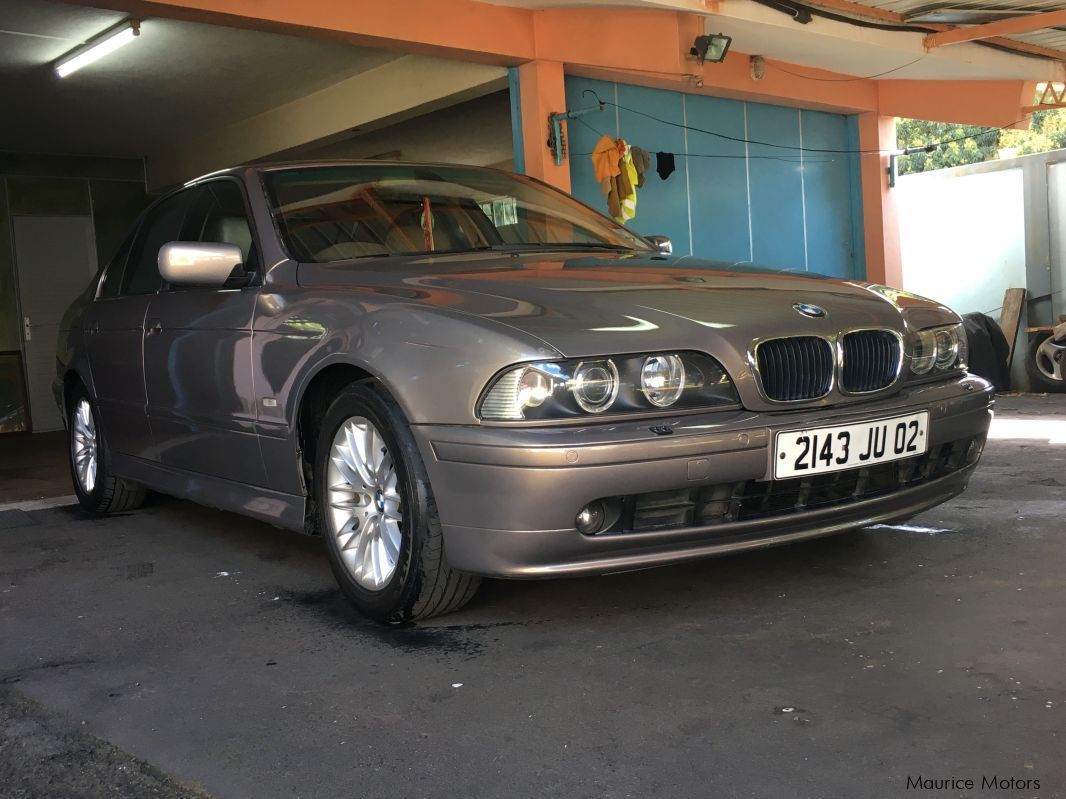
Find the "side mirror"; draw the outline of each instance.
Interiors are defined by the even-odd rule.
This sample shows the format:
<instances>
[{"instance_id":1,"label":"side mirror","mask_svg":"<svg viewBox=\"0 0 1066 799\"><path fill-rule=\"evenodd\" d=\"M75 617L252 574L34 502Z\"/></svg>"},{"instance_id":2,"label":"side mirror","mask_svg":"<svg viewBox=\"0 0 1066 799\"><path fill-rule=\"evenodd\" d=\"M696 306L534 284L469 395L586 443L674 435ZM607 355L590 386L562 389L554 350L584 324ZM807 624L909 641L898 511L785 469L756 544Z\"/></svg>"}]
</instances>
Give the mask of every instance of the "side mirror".
<instances>
[{"instance_id":1,"label":"side mirror","mask_svg":"<svg viewBox=\"0 0 1066 799\"><path fill-rule=\"evenodd\" d=\"M672 243L669 237L657 235L652 235L650 236L645 236L646 240L653 244L657 248L660 253L667 254L672 254Z\"/></svg>"},{"instance_id":2,"label":"side mirror","mask_svg":"<svg viewBox=\"0 0 1066 799\"><path fill-rule=\"evenodd\" d=\"M243 275L243 255L241 249L234 245L218 243L185 242L175 241L163 245L159 250L157 263L159 272L163 279L172 285L211 287L222 287L232 278Z\"/></svg>"}]
</instances>

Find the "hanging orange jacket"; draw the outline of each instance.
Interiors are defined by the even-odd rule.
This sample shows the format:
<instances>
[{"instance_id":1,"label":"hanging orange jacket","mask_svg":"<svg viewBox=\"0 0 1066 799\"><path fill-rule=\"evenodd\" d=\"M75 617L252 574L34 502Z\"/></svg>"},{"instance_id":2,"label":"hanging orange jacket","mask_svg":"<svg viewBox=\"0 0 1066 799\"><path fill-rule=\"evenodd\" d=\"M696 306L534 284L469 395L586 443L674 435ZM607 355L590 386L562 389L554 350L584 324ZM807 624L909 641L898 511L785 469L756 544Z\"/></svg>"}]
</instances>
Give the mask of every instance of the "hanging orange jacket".
<instances>
[{"instance_id":1,"label":"hanging orange jacket","mask_svg":"<svg viewBox=\"0 0 1066 799\"><path fill-rule=\"evenodd\" d=\"M591 156L595 177L602 189L606 181L619 174L620 170L617 145L614 139L604 134L598 141L593 149Z\"/></svg>"}]
</instances>

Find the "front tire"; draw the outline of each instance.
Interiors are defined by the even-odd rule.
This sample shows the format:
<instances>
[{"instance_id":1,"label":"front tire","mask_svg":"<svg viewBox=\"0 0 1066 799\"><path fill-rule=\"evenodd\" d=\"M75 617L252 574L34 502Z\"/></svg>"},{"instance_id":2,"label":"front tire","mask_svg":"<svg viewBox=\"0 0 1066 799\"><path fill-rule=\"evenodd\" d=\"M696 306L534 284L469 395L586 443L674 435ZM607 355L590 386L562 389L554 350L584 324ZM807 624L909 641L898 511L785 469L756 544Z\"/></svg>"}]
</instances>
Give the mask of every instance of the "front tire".
<instances>
[{"instance_id":1,"label":"front tire","mask_svg":"<svg viewBox=\"0 0 1066 799\"><path fill-rule=\"evenodd\" d=\"M409 426L397 404L373 383L361 382L350 385L335 398L324 415L315 443L314 500L332 571L345 594L365 616L387 623L399 623L444 614L461 608L474 596L480 578L453 570L447 562L440 525L428 478Z\"/></svg>"},{"instance_id":2,"label":"front tire","mask_svg":"<svg viewBox=\"0 0 1066 799\"><path fill-rule=\"evenodd\" d=\"M111 453L99 422L99 415L96 405L84 387L80 386L71 393L68 411L68 456L72 479L77 497L82 507L91 513L102 514L133 510L143 503L146 493L144 488L114 475L111 464Z\"/></svg>"}]
</instances>

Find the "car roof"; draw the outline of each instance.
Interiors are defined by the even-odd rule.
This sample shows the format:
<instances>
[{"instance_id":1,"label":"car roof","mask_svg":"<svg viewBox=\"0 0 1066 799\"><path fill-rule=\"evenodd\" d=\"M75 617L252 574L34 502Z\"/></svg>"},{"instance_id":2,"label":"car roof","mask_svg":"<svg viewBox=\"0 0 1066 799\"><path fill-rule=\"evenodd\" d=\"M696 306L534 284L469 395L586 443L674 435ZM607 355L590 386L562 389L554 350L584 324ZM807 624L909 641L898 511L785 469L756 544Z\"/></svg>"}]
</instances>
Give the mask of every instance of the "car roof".
<instances>
[{"instance_id":1,"label":"car roof","mask_svg":"<svg viewBox=\"0 0 1066 799\"><path fill-rule=\"evenodd\" d=\"M402 166L411 167L479 169L495 171L505 171L486 166L441 162L428 162L375 159L316 159L314 160L295 160L236 165L204 174L186 182L183 186L191 186L207 179L228 175L240 176L252 172L263 173L283 170L335 166Z\"/></svg>"}]
</instances>

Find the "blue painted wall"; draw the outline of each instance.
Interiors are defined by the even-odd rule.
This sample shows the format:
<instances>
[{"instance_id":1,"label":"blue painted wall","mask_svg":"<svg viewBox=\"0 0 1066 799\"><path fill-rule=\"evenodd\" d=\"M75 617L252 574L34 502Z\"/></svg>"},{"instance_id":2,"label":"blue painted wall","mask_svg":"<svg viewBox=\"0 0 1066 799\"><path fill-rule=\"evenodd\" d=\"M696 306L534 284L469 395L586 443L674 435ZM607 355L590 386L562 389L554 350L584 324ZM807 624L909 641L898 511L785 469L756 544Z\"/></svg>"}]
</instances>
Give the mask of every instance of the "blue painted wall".
<instances>
[{"instance_id":1,"label":"blue painted wall","mask_svg":"<svg viewBox=\"0 0 1066 799\"><path fill-rule=\"evenodd\" d=\"M594 178L589 154L602 134L618 137L652 152L675 152L676 171L664 182L653 170L638 195L637 214L628 226L643 234L665 234L673 240L675 253L811 271L843 278L863 278L865 273L857 156L837 151L856 150L854 119L841 115L708 97L573 77L566 78L567 107L571 110L593 106L596 99L587 90L630 111L609 104L603 112L586 115L569 123L572 191L577 198L605 212L607 204ZM719 136L684 128L708 130Z\"/></svg>"}]
</instances>

